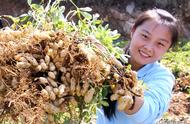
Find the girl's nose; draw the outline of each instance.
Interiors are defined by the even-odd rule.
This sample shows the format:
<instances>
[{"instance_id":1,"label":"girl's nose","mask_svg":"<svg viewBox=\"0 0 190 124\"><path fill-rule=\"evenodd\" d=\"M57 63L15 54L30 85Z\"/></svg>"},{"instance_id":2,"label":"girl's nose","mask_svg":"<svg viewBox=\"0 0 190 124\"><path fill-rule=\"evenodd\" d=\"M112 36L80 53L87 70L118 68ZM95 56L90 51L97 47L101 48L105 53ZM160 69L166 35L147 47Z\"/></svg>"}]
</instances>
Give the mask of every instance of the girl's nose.
<instances>
[{"instance_id":1,"label":"girl's nose","mask_svg":"<svg viewBox=\"0 0 190 124\"><path fill-rule=\"evenodd\" d=\"M145 51L150 55L152 55L153 51L153 44L146 44L144 47Z\"/></svg>"}]
</instances>

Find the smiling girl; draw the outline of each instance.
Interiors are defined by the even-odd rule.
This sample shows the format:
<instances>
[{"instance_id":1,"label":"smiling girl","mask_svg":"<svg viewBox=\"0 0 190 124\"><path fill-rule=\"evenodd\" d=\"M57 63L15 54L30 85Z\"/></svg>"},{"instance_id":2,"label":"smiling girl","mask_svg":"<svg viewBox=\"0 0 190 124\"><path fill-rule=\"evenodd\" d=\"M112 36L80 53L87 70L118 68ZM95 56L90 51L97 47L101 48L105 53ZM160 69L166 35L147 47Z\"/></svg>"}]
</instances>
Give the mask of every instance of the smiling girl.
<instances>
[{"instance_id":1,"label":"smiling girl","mask_svg":"<svg viewBox=\"0 0 190 124\"><path fill-rule=\"evenodd\" d=\"M99 110L97 112L97 124L154 124L163 114L163 113L167 111L175 79L171 72L166 68L158 62L168 50L171 47L177 42L178 38L178 29L177 20L171 14L164 10L160 9L151 9L153 10L148 10L142 13L137 19L131 31L131 41L127 46L125 52L130 55L129 62L131 65L132 70L136 71L137 73L138 80L142 80L148 88L144 93L144 98L135 96L133 106L128 106L125 110L121 112L117 110L117 101L110 101L108 96L109 107L104 106Z\"/></svg>"}]
</instances>

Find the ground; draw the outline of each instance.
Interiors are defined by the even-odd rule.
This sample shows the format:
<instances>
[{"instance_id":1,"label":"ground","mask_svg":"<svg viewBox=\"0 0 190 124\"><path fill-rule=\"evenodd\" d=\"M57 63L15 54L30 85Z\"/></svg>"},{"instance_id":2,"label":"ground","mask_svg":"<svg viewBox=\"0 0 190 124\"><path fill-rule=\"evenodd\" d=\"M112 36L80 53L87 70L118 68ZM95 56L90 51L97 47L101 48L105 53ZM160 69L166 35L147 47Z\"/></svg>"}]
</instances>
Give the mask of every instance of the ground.
<instances>
[{"instance_id":1,"label":"ground","mask_svg":"<svg viewBox=\"0 0 190 124\"><path fill-rule=\"evenodd\" d=\"M190 75L188 76L183 76L177 79L173 90L173 94L169 109L167 113L165 113L165 114L160 122L160 123L173 122L181 124L190 124L190 96L188 88L190 85Z\"/></svg>"},{"instance_id":2,"label":"ground","mask_svg":"<svg viewBox=\"0 0 190 124\"><path fill-rule=\"evenodd\" d=\"M170 106L168 112L164 115L162 119L159 123L167 123L174 122L174 121L180 124L190 124L190 95L189 93L188 95L187 86L190 86L190 75L188 78L188 75L186 79L186 77L182 77L176 80L176 83L173 92L173 94ZM10 14L14 16L17 16L27 11L27 7L26 2L25 0L19 0L21 1L15 0L14 1L16 2L9 2L12 0L3 0L5 1L0 1L1 5L0 15L7 14L9 15ZM116 17L114 18L108 18L112 21L113 21L121 19L121 23L123 24L127 24L123 22L125 21L126 19L128 23L128 19L125 14L119 13L117 12L116 16L112 13L110 17ZM103 14L105 13L105 16L101 15L102 17L106 17L110 15L109 11L105 11L104 13L104 9L96 8L97 12L99 12ZM114 28L117 27L119 27L118 22L115 22L116 26L114 27L114 22L112 22L112 29L116 29ZM118 8L125 8L127 7L123 5L125 4L121 4L117 6L119 7ZM116 11L112 11L110 12L115 12L116 14ZM118 16L121 15L122 17ZM107 18L104 19L107 20ZM105 8L104 6L103 8ZM125 9L121 9L123 10ZM122 25L121 27L123 27ZM190 90L189 92L190 94ZM124 6L121 6L122 5ZM125 17L127 18L124 18Z\"/></svg>"}]
</instances>

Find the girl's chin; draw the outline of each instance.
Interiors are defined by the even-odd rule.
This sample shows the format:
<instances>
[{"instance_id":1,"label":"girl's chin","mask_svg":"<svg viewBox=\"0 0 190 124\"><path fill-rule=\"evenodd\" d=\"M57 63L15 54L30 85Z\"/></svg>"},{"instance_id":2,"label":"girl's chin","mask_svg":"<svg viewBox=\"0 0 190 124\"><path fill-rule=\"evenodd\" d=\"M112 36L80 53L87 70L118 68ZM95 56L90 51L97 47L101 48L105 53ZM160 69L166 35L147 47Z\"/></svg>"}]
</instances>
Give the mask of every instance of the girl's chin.
<instances>
[{"instance_id":1,"label":"girl's chin","mask_svg":"<svg viewBox=\"0 0 190 124\"><path fill-rule=\"evenodd\" d=\"M149 57L147 57L140 55L139 54L138 59L139 61L144 62L145 62L145 63L150 61L151 58Z\"/></svg>"},{"instance_id":2,"label":"girl's chin","mask_svg":"<svg viewBox=\"0 0 190 124\"><path fill-rule=\"evenodd\" d=\"M139 59L138 62L140 65L143 65L141 66L154 62L146 59L145 59Z\"/></svg>"}]
</instances>

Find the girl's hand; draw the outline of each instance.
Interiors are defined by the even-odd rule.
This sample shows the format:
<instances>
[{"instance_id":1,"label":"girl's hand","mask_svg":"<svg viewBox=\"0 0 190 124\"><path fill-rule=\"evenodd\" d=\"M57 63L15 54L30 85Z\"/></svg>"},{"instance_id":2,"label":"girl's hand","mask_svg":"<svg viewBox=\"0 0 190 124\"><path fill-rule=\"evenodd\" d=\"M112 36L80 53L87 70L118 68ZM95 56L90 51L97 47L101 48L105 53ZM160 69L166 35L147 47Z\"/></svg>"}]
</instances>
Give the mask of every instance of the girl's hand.
<instances>
[{"instance_id":1,"label":"girl's hand","mask_svg":"<svg viewBox=\"0 0 190 124\"><path fill-rule=\"evenodd\" d=\"M126 114L131 115L139 111L139 110L142 106L144 102L144 101L143 97L133 96L135 97L134 100L135 98L133 105L134 106L128 107L126 105L125 112ZM132 109L130 108L133 107Z\"/></svg>"}]
</instances>

